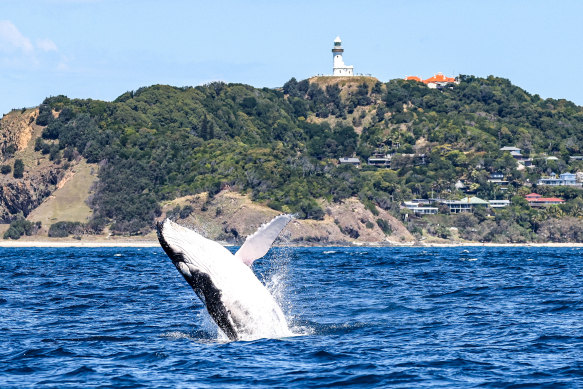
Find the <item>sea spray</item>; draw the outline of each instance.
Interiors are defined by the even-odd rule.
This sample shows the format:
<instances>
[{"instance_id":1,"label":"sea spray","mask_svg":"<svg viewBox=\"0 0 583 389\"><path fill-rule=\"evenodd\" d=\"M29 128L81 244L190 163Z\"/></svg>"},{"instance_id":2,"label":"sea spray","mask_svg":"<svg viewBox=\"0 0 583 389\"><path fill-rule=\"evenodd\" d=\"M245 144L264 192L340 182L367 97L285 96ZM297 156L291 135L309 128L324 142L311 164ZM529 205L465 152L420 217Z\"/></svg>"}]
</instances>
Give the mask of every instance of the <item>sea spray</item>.
<instances>
[{"instance_id":1,"label":"sea spray","mask_svg":"<svg viewBox=\"0 0 583 389\"><path fill-rule=\"evenodd\" d=\"M267 268L263 274L258 274L260 278L283 311L289 328L291 332L290 336L297 336L311 334L314 332L312 328L307 327L301 320L301 307L296 306L292 301L296 300L289 283L291 278L290 272L294 259L294 248L288 245L289 241L282 239L280 241L281 246L273 249L270 252L265 258Z\"/></svg>"}]
</instances>

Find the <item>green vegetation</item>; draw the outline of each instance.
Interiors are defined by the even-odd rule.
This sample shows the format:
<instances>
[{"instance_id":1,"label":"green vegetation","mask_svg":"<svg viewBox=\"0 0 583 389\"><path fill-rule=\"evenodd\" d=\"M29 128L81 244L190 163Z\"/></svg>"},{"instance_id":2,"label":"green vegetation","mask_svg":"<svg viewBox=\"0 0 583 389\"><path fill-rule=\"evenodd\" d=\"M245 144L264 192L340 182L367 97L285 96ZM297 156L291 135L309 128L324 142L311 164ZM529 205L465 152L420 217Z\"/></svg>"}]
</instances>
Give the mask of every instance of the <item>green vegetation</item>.
<instances>
[{"instance_id":1,"label":"green vegetation","mask_svg":"<svg viewBox=\"0 0 583 389\"><path fill-rule=\"evenodd\" d=\"M251 195L252 199L284 212L295 212L302 218L322 219L324 214L317 200L339 201L356 195L370 210L385 209L399 217L399 202L416 197L461 198L462 194L453 184L462 179L475 195L490 200L522 195L534 189L525 187L546 173L583 170L583 161L570 161L569 156L583 153L583 109L565 100L544 99L530 94L501 78L461 76L459 84L433 90L415 81L393 80L387 83L359 81L348 89L348 84L290 80L279 90L216 82L204 86L183 88L157 85L125 93L111 103L92 100L72 100L62 96L47 98L40 108L37 124L45 126L34 147L54 159L71 158L77 152L91 163L100 163L99 180L90 204L94 212L91 225L101 228L108 223L113 232L134 234L147 231L161 211L159 202L207 191L211 197L226 187ZM546 227L541 216L545 211L534 210L517 200L512 207L491 215L472 215L474 227L460 227L460 236L481 240L495 240L504 228L513 228L520 239L531 240ZM363 161L375 153L393 154L391 170L364 165L361 169L337 164L337 158L355 155ZM565 216L578 217L574 201L581 201L581 192L573 189L535 188L540 194L563 196L568 202L560 208ZM499 150L503 146L515 146L534 157L534 169L518 170L515 158ZM431 231L438 236L448 236L449 230L430 228L431 218L411 218L408 227L412 232ZM492 172L502 172L509 183L507 192L487 181ZM178 209L173 215L182 218L188 211ZM559 161L547 161L543 155L556 155ZM453 215L446 220L452 226L459 217ZM480 235L470 231L477 226L480 232L491 231ZM378 225L388 234L391 226Z\"/></svg>"},{"instance_id":2,"label":"green vegetation","mask_svg":"<svg viewBox=\"0 0 583 389\"><path fill-rule=\"evenodd\" d=\"M83 227L81 223L77 222L62 221L53 224L49 227L48 236L51 237L67 237L72 234L79 235L83 233Z\"/></svg>"},{"instance_id":3,"label":"green vegetation","mask_svg":"<svg viewBox=\"0 0 583 389\"><path fill-rule=\"evenodd\" d=\"M392 233L392 229L390 225L386 220L382 219L377 219L377 224L386 235L390 235Z\"/></svg>"},{"instance_id":4,"label":"green vegetation","mask_svg":"<svg viewBox=\"0 0 583 389\"><path fill-rule=\"evenodd\" d=\"M3 234L3 239L11 239L15 240L19 239L24 235L30 236L36 233L41 226L41 223L39 222L34 223L26 220L22 217L21 217L16 220L12 221L7 231Z\"/></svg>"},{"instance_id":5,"label":"green vegetation","mask_svg":"<svg viewBox=\"0 0 583 389\"><path fill-rule=\"evenodd\" d=\"M16 178L21 178L23 177L24 169L24 164L22 160L20 159L16 159L14 163L13 172L13 177Z\"/></svg>"}]
</instances>

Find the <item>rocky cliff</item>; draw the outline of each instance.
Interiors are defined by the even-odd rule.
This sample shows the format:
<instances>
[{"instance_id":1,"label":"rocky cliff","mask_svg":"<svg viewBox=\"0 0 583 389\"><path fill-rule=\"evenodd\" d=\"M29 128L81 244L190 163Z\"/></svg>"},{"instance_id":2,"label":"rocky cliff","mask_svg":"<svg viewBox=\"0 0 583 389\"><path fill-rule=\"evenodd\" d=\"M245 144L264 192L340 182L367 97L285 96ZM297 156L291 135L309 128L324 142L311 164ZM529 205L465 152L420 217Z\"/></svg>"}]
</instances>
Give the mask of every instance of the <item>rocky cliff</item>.
<instances>
[{"instance_id":1,"label":"rocky cliff","mask_svg":"<svg viewBox=\"0 0 583 389\"><path fill-rule=\"evenodd\" d=\"M55 190L56 186L69 167L61 161L50 161L49 157L34 149L34 140L40 135L42 128L34 124L39 109L30 109L21 111L13 111L3 117L0 121L0 157L2 165L10 166L11 172L4 174L0 174L0 222L6 223L17 218L19 214L26 217L48 197ZM24 172L22 178L15 178L13 174L14 162L18 159L24 162Z\"/></svg>"},{"instance_id":2,"label":"rocky cliff","mask_svg":"<svg viewBox=\"0 0 583 389\"><path fill-rule=\"evenodd\" d=\"M414 238L401 222L385 211L379 210L376 216L354 197L339 203L321 203L325 213L323 220L293 220L284 232L283 239L293 244L307 245L362 244L402 244L414 242ZM194 229L208 238L237 244L242 242L246 236L253 233L262 224L277 216L278 212L260 204L252 202L249 197L228 190L224 190L210 199L206 193L179 198L165 204L163 208L164 212L160 219L167 217L175 219L181 224ZM385 226L385 232L380 226Z\"/></svg>"}]
</instances>

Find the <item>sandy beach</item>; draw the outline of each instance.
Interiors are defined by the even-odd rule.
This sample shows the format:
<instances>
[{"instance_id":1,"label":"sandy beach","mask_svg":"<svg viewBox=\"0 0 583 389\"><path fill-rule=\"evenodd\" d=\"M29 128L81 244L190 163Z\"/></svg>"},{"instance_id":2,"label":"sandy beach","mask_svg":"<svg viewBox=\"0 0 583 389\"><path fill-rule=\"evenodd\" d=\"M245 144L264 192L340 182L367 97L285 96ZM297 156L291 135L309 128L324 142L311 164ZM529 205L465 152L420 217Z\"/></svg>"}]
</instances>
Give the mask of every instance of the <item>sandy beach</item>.
<instances>
[{"instance_id":1,"label":"sandy beach","mask_svg":"<svg viewBox=\"0 0 583 389\"><path fill-rule=\"evenodd\" d=\"M4 240L0 242L0 247L11 248L31 248L36 247L40 248L45 247L49 248L82 247L92 248L111 247L160 247L159 243L156 241L113 241L109 242L87 241L12 241Z\"/></svg>"},{"instance_id":2,"label":"sandy beach","mask_svg":"<svg viewBox=\"0 0 583 389\"><path fill-rule=\"evenodd\" d=\"M465 242L422 242L408 243L386 242L356 243L352 244L348 243L339 243L327 245L315 245L295 244L292 242L275 246L292 247L315 247L319 246L324 247L423 247L440 248L463 247L555 247L559 248L564 247L569 247L574 248L583 247L583 243L509 243L505 244L497 243ZM0 240L0 247L11 248L40 248L44 247L49 248L82 247L91 248L124 247L160 247L158 240L135 240L127 239L95 240L83 240L65 239L43 240ZM232 245L222 242L224 246L230 246Z\"/></svg>"}]
</instances>

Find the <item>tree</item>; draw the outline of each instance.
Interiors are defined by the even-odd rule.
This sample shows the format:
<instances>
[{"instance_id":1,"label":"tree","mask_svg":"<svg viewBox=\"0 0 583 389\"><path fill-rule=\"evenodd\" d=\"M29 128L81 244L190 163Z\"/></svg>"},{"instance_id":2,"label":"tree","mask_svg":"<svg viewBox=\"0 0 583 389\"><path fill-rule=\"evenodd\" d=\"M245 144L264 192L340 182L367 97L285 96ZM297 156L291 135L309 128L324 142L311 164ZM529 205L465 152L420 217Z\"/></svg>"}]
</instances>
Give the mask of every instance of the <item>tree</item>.
<instances>
[{"instance_id":1,"label":"tree","mask_svg":"<svg viewBox=\"0 0 583 389\"><path fill-rule=\"evenodd\" d=\"M47 104L41 104L39 107L39 114L36 120L36 124L42 126L46 126L53 118L50 106Z\"/></svg>"},{"instance_id":2,"label":"tree","mask_svg":"<svg viewBox=\"0 0 583 389\"><path fill-rule=\"evenodd\" d=\"M24 169L24 164L22 160L20 159L16 159L14 163L13 172L13 177L16 178L21 178L23 177Z\"/></svg>"},{"instance_id":3,"label":"tree","mask_svg":"<svg viewBox=\"0 0 583 389\"><path fill-rule=\"evenodd\" d=\"M293 77L283 85L283 91L284 93L293 97L300 97L299 94L298 87L298 83L295 77Z\"/></svg>"}]
</instances>

